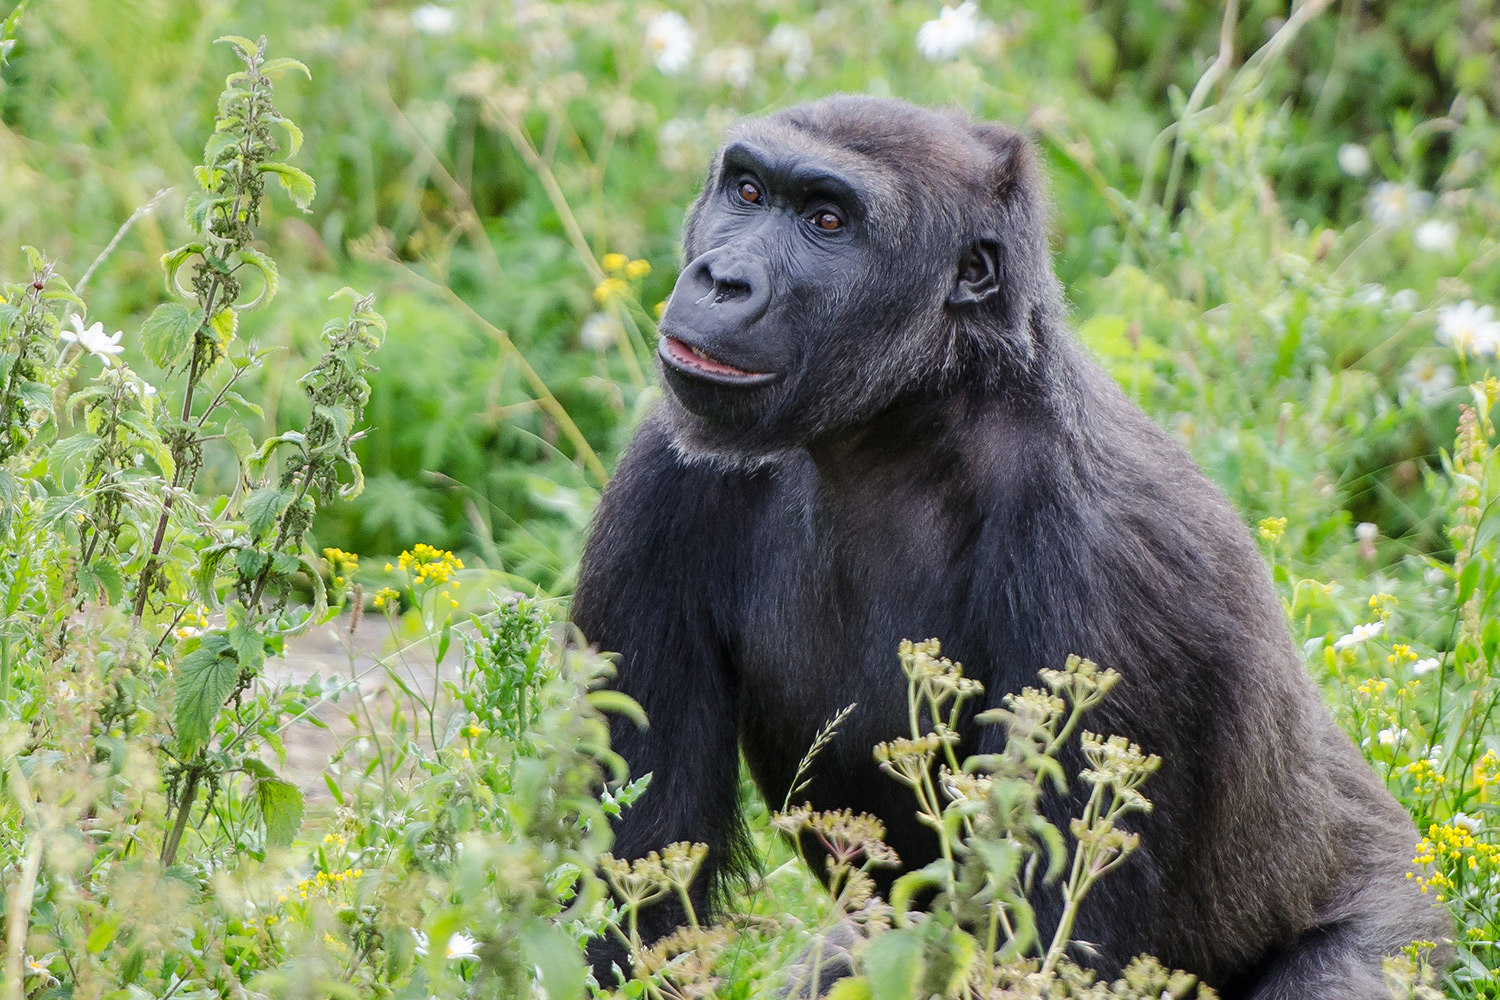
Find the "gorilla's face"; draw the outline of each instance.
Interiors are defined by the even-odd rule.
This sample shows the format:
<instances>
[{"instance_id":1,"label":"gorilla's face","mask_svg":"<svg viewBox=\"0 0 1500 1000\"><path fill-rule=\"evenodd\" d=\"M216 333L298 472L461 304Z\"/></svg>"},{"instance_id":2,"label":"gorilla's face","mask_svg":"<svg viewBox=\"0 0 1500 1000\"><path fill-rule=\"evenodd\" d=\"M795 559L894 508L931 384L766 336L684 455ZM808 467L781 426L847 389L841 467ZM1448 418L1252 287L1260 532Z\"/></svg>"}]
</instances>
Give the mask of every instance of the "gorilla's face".
<instances>
[{"instance_id":1,"label":"gorilla's face","mask_svg":"<svg viewBox=\"0 0 1500 1000\"><path fill-rule=\"evenodd\" d=\"M971 260L973 243L960 212L930 210L931 193L922 181L784 116L745 123L731 135L689 217L684 242L689 258L661 319L658 353L680 446L691 452L753 460L860 422L901 394L934 382L953 340L949 330L959 285L974 290L996 284L992 257ZM922 111L913 128L939 122L977 146L952 120Z\"/></svg>"}]
</instances>

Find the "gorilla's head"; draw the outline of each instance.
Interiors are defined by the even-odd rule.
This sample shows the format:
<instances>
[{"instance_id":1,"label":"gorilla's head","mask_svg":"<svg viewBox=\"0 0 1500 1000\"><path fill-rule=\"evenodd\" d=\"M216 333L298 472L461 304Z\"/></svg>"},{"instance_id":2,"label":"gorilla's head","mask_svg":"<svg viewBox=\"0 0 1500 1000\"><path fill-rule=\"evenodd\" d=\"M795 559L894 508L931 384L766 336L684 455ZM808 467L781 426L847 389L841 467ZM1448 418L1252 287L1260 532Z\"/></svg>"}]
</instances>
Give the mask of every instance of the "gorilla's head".
<instances>
[{"instance_id":1,"label":"gorilla's head","mask_svg":"<svg viewBox=\"0 0 1500 1000\"><path fill-rule=\"evenodd\" d=\"M683 240L688 260L660 321L659 356L678 447L689 455L750 463L859 425L901 399L940 396L966 385L1007 392L1029 380L1061 307L1045 241L1045 214L1035 162L1028 142L1015 131L889 100L840 95L740 123L731 130L687 219Z\"/></svg>"}]
</instances>

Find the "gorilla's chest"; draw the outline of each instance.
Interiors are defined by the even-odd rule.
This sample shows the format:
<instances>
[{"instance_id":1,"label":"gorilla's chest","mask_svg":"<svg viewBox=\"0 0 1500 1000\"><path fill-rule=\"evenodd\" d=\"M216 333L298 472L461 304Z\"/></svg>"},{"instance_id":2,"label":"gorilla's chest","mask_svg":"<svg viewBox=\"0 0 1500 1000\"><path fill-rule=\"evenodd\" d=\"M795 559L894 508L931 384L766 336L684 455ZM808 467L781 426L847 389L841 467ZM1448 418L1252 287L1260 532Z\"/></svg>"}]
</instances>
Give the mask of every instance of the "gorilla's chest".
<instances>
[{"instance_id":1,"label":"gorilla's chest","mask_svg":"<svg viewBox=\"0 0 1500 1000\"><path fill-rule=\"evenodd\" d=\"M819 754L810 796L820 808L848 807L883 811L880 800L905 791L874 767L873 743L907 733L906 683L896 651L901 639L942 638L947 649L965 646L963 604L972 562L935 539L951 529L941 508L923 498L899 496L829 507L792 495L767 505L747 540L742 563L745 573L733 618L731 647L738 694L741 736L747 759L773 806L778 805L800 761L827 721L853 704L833 743Z\"/></svg>"}]
</instances>

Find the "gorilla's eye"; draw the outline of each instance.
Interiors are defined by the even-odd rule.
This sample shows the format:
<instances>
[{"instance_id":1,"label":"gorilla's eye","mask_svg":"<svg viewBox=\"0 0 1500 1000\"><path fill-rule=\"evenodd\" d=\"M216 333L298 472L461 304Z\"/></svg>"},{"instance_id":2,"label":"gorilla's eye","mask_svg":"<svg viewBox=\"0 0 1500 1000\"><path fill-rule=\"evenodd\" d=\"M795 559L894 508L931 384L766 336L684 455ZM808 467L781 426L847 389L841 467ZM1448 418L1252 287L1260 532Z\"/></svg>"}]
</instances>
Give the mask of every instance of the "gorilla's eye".
<instances>
[{"instance_id":1,"label":"gorilla's eye","mask_svg":"<svg viewBox=\"0 0 1500 1000\"><path fill-rule=\"evenodd\" d=\"M841 228L843 223L840 217L836 214L830 211L823 211L814 216L813 221L818 228L824 231L835 231Z\"/></svg>"},{"instance_id":2,"label":"gorilla's eye","mask_svg":"<svg viewBox=\"0 0 1500 1000\"><path fill-rule=\"evenodd\" d=\"M760 203L762 196L760 189L753 183L749 181L740 182L738 189L739 198L748 203L755 204Z\"/></svg>"}]
</instances>

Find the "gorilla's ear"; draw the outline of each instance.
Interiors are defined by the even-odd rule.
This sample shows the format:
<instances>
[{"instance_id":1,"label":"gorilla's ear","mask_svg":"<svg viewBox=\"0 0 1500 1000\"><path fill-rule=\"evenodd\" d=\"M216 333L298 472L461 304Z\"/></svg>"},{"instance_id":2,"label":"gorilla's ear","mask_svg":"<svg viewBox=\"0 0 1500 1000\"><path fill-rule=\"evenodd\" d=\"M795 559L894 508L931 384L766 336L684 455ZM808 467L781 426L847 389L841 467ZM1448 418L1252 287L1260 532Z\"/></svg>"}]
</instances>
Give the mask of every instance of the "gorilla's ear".
<instances>
[{"instance_id":1,"label":"gorilla's ear","mask_svg":"<svg viewBox=\"0 0 1500 1000\"><path fill-rule=\"evenodd\" d=\"M981 239L974 242L968 249L960 263L958 274L948 296L949 305L958 307L975 305L988 301L998 293L1001 280L1000 250L998 242L990 239Z\"/></svg>"}]
</instances>

